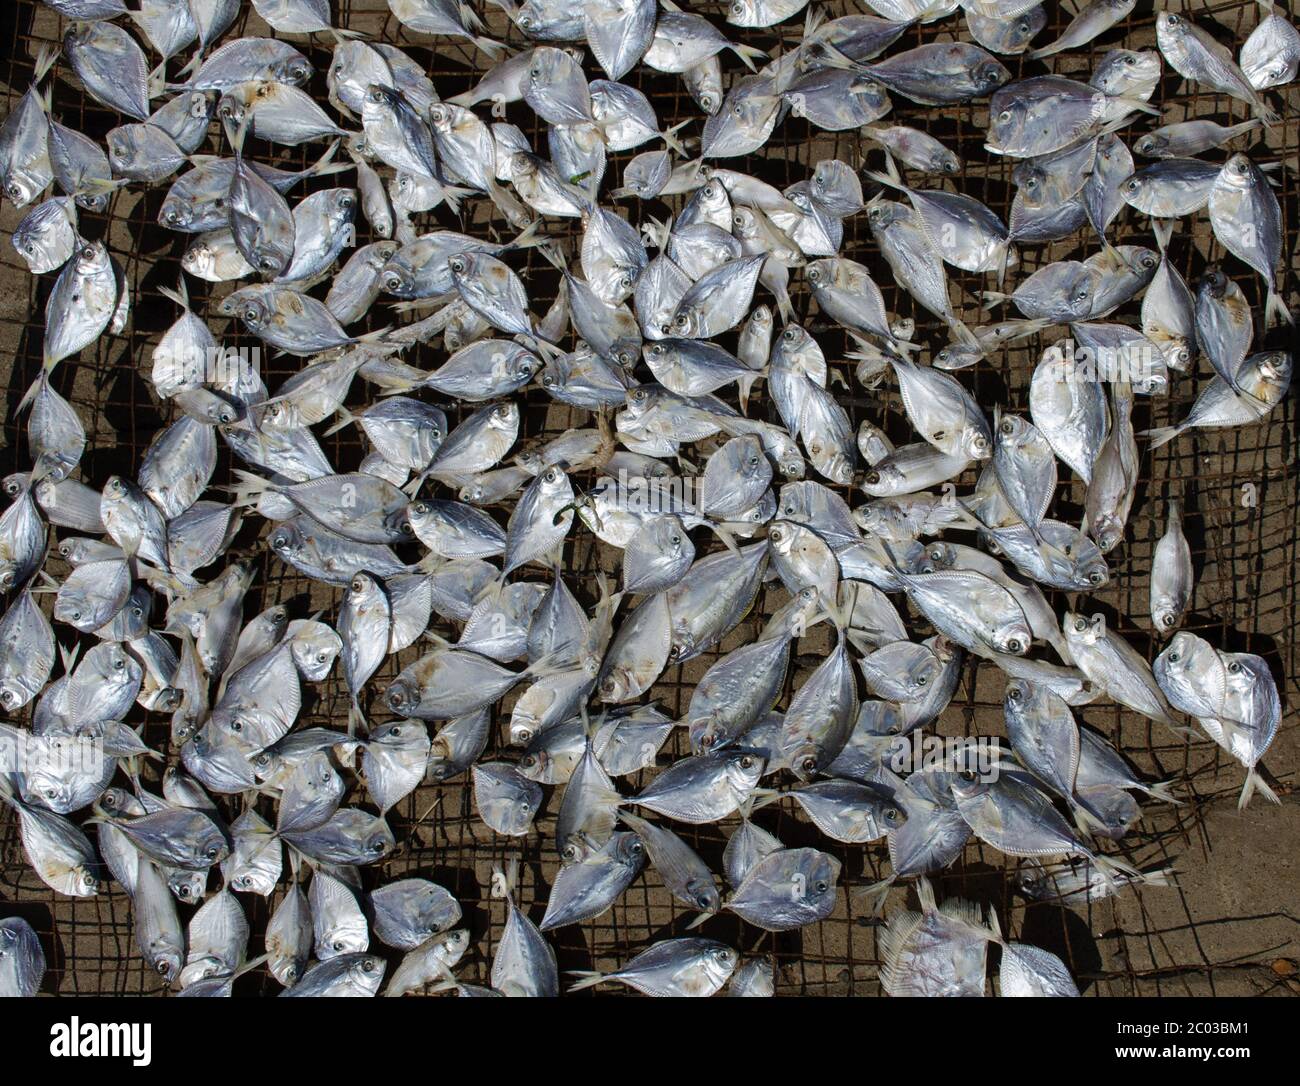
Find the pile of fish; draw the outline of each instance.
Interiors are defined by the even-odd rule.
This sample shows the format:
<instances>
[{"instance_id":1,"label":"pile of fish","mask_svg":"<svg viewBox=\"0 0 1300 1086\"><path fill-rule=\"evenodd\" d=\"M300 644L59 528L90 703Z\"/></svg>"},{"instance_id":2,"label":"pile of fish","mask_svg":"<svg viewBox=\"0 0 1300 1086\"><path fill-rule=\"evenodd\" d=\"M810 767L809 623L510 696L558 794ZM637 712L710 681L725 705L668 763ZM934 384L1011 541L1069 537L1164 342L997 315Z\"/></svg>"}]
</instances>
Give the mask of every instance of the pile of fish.
<instances>
[{"instance_id":1,"label":"pile of fish","mask_svg":"<svg viewBox=\"0 0 1300 1086\"><path fill-rule=\"evenodd\" d=\"M760 933L819 923L837 908L844 850L883 841L891 866L868 900L911 881L921 911L892 910L881 932L881 987L893 994L984 994L989 945L998 945L1000 994L1077 994L1067 968L1049 951L1004 939L998 916L953 898L938 905L930 882L974 840L1009 857L1022 894L1079 904L1168 877L1138 870L1114 850L1152 802L1178 803L1176 786L1143 780L1106 736L1076 725L1073 708L1106 698L1189 738L1193 723L1246 769L1241 801L1272 792L1256 768L1280 724L1280 694L1263 658L1222 650L1180 627L1196 589L1177 499L1153 559L1148 623L1164 646L1152 665L1089 604L1121 553L1143 451L1192 431L1258 424L1287 394L1293 359L1256 341L1284 320L1281 216L1269 164L1241 146L1279 120L1266 96L1297 77L1300 33L1268 3L1237 53L1185 14L1156 14L1157 49L1109 48L1083 83L1052 68L1129 16L1135 0L1089 0L1054 42L1031 48L1049 13L1031 0L866 0L872 12L837 17L806 0L734 0L720 19L652 0L503 0L511 48L464 2L387 0L412 39L470 49L484 72L473 90L450 97L403 48L332 26L327 0L252 0L278 37L235 34L240 0L43 0L68 21L0 131L2 195L25 212L12 243L33 274L50 276L41 371L24 395L29 469L7 478L0 527L0 736L11 753L0 786L32 869L59 895L127 891L143 961L181 995L224 996L249 971L266 973L290 995L555 995L561 984L548 932L604 915L649 868L698 925L726 910ZM133 473L88 479L82 418L55 385L84 349L128 327L131 277L95 234L120 190L166 186L157 222L184 238L173 323L136 364L169 415ZM477 817L497 835L538 840L538 811L557 812L538 845L557 864L540 919L519 908L514 864L492 879L507 912L485 987L467 982L461 903L430 879L378 877L398 845L385 817L407 796L456 777L471 783ZM617 972L579 974L570 989L614 982L653 995L770 995L779 979L771 959L682 932L627 954ZM918 730L936 724L971 659L1004 671L1007 737L989 765L959 751L940 765L904 764ZM1012 160L1015 194L1007 221L949 180L965 168L949 147L887 117L895 100L940 110L979 101L988 161ZM750 172L779 129L862 133L876 166L825 159L783 191ZM955 373L1050 330L1023 416L975 399ZM856 431L834 387L848 371L869 391L897 385L915 439L897 446L868 419ZM309 618L278 604L251 615L261 548L332 600ZM1241 101L1252 120L1161 122L1166 65L1192 87ZM0 923L0 992L33 993L45 968L40 943L24 921ZM1188 284L1167 252L1177 226L1204 214L1226 257ZM1134 398L1163 396L1204 366L1214 373L1177 425L1135 434ZM63 123L50 103L56 77L122 117L103 145ZM916 303L912 317L889 312L871 270L840 252L851 219L866 224L888 276ZM588 599L562 558L583 535L621 553L621 570ZM275 389L213 329L235 326L302 365ZM633 72L678 76L700 113L665 126ZM524 399L585 411L586 424L541 442L521 434ZM710 653L680 720L654 700L663 672ZM768 805L791 804L827 847L789 847L759 823ZM682 826L725 822L728 840L717 872L681 836ZM954 304L948 268L983 276L994 320ZM307 727L304 707L334 674L347 690L347 712ZM367 452L354 471L332 464L319 437L356 426ZM720 650L769 582L784 602L735 648ZM1081 253L1022 275L1020 252L1068 237ZM1149 219L1154 248L1113 242L1121 215ZM1050 515L1060 489L1086 494L1079 526ZM274 900L265 932L250 933L248 899ZM786 695L802 638L818 661ZM1016 80L999 56L1022 55L1042 72ZM542 308L528 288L550 274L561 286ZM1254 310L1235 278L1254 273L1264 302ZM410 649L391 683L374 678L391 655ZM470 235L437 226L432 210L459 215ZM305 170L271 164L306 143ZM689 756L660 753L677 727ZM223 444L235 465L212 481ZM828 360L830 335L854 348Z\"/></svg>"}]
</instances>

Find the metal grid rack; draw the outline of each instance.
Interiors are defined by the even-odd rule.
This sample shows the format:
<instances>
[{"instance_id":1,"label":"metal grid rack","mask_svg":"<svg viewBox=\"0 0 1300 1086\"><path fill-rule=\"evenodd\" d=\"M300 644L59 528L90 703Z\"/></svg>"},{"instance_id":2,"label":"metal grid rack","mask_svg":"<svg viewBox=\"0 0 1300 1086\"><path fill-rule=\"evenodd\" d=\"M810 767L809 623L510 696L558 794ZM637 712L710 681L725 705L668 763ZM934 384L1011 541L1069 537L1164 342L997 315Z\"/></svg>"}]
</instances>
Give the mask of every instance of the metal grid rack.
<instances>
[{"instance_id":1,"label":"metal grid rack","mask_svg":"<svg viewBox=\"0 0 1300 1086\"><path fill-rule=\"evenodd\" d=\"M1113 580L1093 601L1142 652L1155 652L1145 619L1148 573L1166 499L1181 491L1198 580L1195 611L1185 625L1221 645L1262 654L1282 680L1284 702L1299 690L1295 637L1297 538L1296 406L1290 395L1261 426L1183 438L1143 458L1142 475L1125 542L1111 557ZM997 908L1004 927L1061 953L1088 994L1179 994L1211 990L1235 963L1214 960L1198 939L1170 941L1171 933L1209 923L1178 888L1127 891L1139 904L1121 920L1114 901L1072 909L1023 903L1011 893L1014 862L976 844L941 879L941 894L968 896ZM155 224L165 185L119 191L105 216L83 214L83 233L104 239L127 272L134 307L129 327L60 365L53 381L81 413L90 440L80 474L91 486L133 466L173 408L156 400L143 377L149 348L176 312L157 288L175 283L185 239ZM518 857L522 906L538 918L554 873L555 791L526 839L497 838L476 818L465 776L409 796L388 818L401 848L367 880L418 873L440 882L462 901L473 940L461 975L484 983L506 909L487 895L492 866ZM845 890L831 919L779 936L760 933L724 912L700 929L749 953L771 955L782 994L877 994L877 922L854 892L889 869L884 846L837 847L778 804L757 819L789 844L812 844L841 856ZM92 899L54 898L25 865L12 817L0 815L0 913L25 915L42 935L50 965L48 990L88 994L156 993L160 981L145 970L134 944L128 899L119 887ZM1187 744L1111 703L1079 709L1079 721L1110 736L1146 775L1181 782L1183 806L1152 805L1124 846L1142 867L1201 854L1210 847L1205 807L1237 792L1242 771L1204 739ZM0 472L20 471L28 459L17 401L40 365L44 304L54 277L32 278L6 243L18 217L7 204L1 217L0 338L6 393ZM682 932L690 917L648 869L605 917L553 933L560 968L612 968L655 939ZM961 156L965 166L953 183L1005 216L1011 199L1010 163L982 152L987 100L939 111L894 98L893 120L930 131ZM481 76L485 60L464 43L405 32L381 0L337 0L335 24L399 45L424 64L444 98L464 90ZM822 158L878 167L881 154L854 132L830 134L787 116L760 155L726 163L781 186L806 178ZM237 542L258 571L244 614L287 600L295 616L337 606L339 593L314 586L265 550L266 524L252 515ZM38 47L62 38L61 20L33 0L20 0L0 10L1 71L7 109L26 91ZM970 664L936 731L946 735L1001 733L1002 679L991 665ZM1252 142L1255 158L1289 164L1279 175L1287 258L1295 271L1300 214L1295 168L1300 119L1293 86L1282 95L1286 121ZM1047 339L995 354L960 378L982 404L1026 410L1029 375ZM891 383L870 392L855 383L841 333L832 329L817 336L848 390L836 392L855 424L868 417L902 440L911 432ZM749 637L786 597L769 586L746 621L710 654L666 671L651 693L669 714L680 716L700 675L719 655ZM941 345L944 331L893 282L861 215L846 220L842 252L872 269L890 312L916 318L918 340ZM1168 122L1198 116L1245 120L1243 104L1183 83L1168 67L1156 96ZM1154 48L1154 14L1144 6L1086 50L1054 58L1055 71L1083 78L1106 48ZM565 571L579 597L592 602L598 572L616 574L619 558L578 526L565 548ZM120 119L84 96L63 64L54 78L54 114L97 140ZM521 444L591 423L589 413L555 405L536 387L525 392ZM664 127L700 113L678 78L638 69L625 78L649 95ZM1172 254L1189 280L1223 255L1202 215L1174 239ZM1137 429L1182 418L1207 376L1178 377L1168 399L1136 402ZM558 277L541 256L526 250L508 258L527 284L535 313L546 311ZM1189 5L1240 42L1255 24L1253 0ZM337 668L303 716L303 724L346 719L347 693ZM674 825L717 871L729 824L696 828ZM1078 238L1022 252L1017 277L1096 242ZM891 53L939 38L967 37L959 18L908 29ZM364 452L355 427L322 440L339 471L353 468ZM949 271L959 311L974 319L985 277ZM249 153L282 166L305 166L322 148L285 149L258 142ZM1155 246L1147 225L1129 212L1114 227L1113 241ZM418 651L388 659L371 683L372 716L386 717L377 693ZM329 42L294 38L319 69L309 88L323 97ZM427 221L467 231L510 230L503 221L467 223L441 209ZM1084 493L1078 480L1058 495L1057 515L1077 521ZM258 345L236 323L213 319L214 332L231 348ZM544 148L544 127L521 102L507 116ZM1258 278L1230 259L1227 266L1257 309L1264 301ZM272 390L301 363L264 355L264 376ZM489 9L491 32L516 48L525 43L495 9ZM203 314L222 293L190 280L193 307ZM269 903L241 894L257 940ZM798 320L810 320L807 287L796 277L791 289ZM1177 898L1174 918L1147 910L1145 894ZM793 23L745 40L769 47L800 29ZM268 34L248 5L232 33ZM1004 56L1014 79L1044 70L1038 63ZM424 345L406 357L431 369L442 356ZM545 220L547 233L574 238L573 220ZM685 752L685 736L675 731L659 763ZM674 207L653 201L629 212L661 218ZM157 748L167 743L166 724L150 723L146 736ZM1070 17L1052 3L1048 41ZM223 448L214 485L229 482L230 456ZM814 663L806 655L787 681L793 689ZM487 756L512 756L496 729ZM238 990L277 989L254 973ZM630 154L610 155L609 175L617 178ZM371 315L372 328L393 318L382 302ZM358 381L348 405L368 403L369 391ZM1290 306L1298 304L1293 274L1283 288ZM759 389L750 413L769 411ZM862 9L836 0L832 15ZM223 147L215 125L207 151ZM1276 329L1264 343L1286 345ZM482 216L484 200L465 205Z\"/></svg>"}]
</instances>

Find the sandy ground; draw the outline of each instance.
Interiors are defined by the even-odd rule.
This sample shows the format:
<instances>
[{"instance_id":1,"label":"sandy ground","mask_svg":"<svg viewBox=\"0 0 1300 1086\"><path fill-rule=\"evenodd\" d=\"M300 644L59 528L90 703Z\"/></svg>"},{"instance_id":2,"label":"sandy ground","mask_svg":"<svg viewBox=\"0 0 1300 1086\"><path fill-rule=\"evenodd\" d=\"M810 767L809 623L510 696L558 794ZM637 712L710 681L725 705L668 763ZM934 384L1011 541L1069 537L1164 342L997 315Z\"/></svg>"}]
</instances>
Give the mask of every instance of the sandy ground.
<instances>
[{"instance_id":1,"label":"sandy ground","mask_svg":"<svg viewBox=\"0 0 1300 1086\"><path fill-rule=\"evenodd\" d=\"M1188 627L1234 649L1263 653L1282 684L1287 716L1264 765L1283 803L1235 809L1243 772L1206 739L1186 743L1109 704L1083 708L1079 720L1111 736L1147 780L1174 780L1181 806L1149 804L1123 851L1145 870L1173 864L1173 885L1138 888L1092 906L1028 905L1012 892L1016 862L974 845L940 880L940 896L966 896L997 910L1004 931L1062 954L1088 994L1196 995L1297 992L1296 859L1300 820L1293 788L1300 765L1296 642L1297 486L1294 396L1261 427L1180 441L1145 459L1125 545L1111 557L1113 579L1095 601L1143 653L1155 654L1146 609L1148 572L1167 497L1183 496L1199 585ZM135 298L132 325L61 366L55 383L81 410L91 442L81 473L93 486L131 465L169 414L146 385L148 347L176 314L156 289L174 282L183 242L152 225L162 194L115 196L112 221L86 216L86 234L105 237L127 267ZM419 873L442 883L462 900L474 942L463 969L466 979L484 981L506 911L487 891L494 864L521 859L520 898L538 919L556 867L552 846L559 796L551 793L534 832L521 841L496 838L477 819L466 783L459 780L412 795L388 816L401 848L370 880ZM775 960L783 994L878 993L877 924L861 889L889 872L886 850L831 845L785 803L765 809L756 819L788 843L824 847L842 859L844 892L831 919L796 933L764 936L723 913L699 930ZM47 942L49 991L129 993L157 990L133 949L128 902L119 890L92 900L54 900L22 862L14 825L0 821L0 914L22 913L38 927ZM650 871L602 919L557 933L560 968L611 968L656 938L682 933L690 917ZM50 281L34 285L6 241L0 248L0 376L7 388L0 470L17 471L27 460L16 403L39 363L41 312ZM899 101L894 116L940 136L973 164L958 185L1005 214L1011 194L1006 163L984 165L977 134L987 118L981 105L936 112ZM779 185L806 178L816 161L834 156L859 166L869 151L852 133L825 135L787 119L753 170ZM944 735L1001 735L1002 678L994 669L969 666L936 731ZM337 594L310 585L256 547L263 524L254 517L237 544L259 564L262 592L245 607L249 616L274 601L291 600L295 616L337 606ZM834 332L821 339L845 387L836 389L856 422L870 417L898 440L911 439L895 392L858 386ZM965 376L981 402L1024 407L1029 372L1047 340L998 355ZM740 644L787 596L769 585L752 615L713 652L667 672L652 693L671 716L685 711L693 684L719 653ZM847 223L844 252L868 265L883 286L889 311L917 316L918 338L941 344L942 332L891 280L859 215ZM1300 140L1292 88L1288 124L1270 132L1254 157L1291 161L1281 180L1286 252L1294 268L1298 225L1294 163ZM564 557L582 599L595 602L598 570L617 575L618 556L577 532ZM416 39L411 52L427 64L444 96L462 89L472 78L463 48ZM1202 115L1243 119L1242 107L1212 96L1188 94L1170 74L1159 92L1173 120ZM553 407L537 389L528 395L525 441L592 423L586 413ZM1174 257L1189 277L1223 256L1202 220L1175 240ZM78 90L60 75L55 114L98 137L115 121L99 110L84 111ZM1180 379L1167 403L1138 404L1138 428L1182 416L1207 375ZM1091 58L1069 56L1057 70L1082 73L1112 44L1151 46L1150 14L1094 44ZM390 38L397 31L381 2L342 3L338 24ZM693 112L674 76L645 81L664 126ZM339 723L347 713L341 679L331 677L304 713L304 723ZM0 31L48 41L58 35L52 17L21 3ZM732 821L683 833L716 871ZM520 261L536 311L545 311L555 277L530 253ZM1217 4L1214 18L1239 41L1252 27L1254 4ZM966 320L976 321L981 277L953 275L954 299ZM804 639L786 693L801 682L829 646L821 636ZM362 454L355 432L345 431L325 443L341 470ZM33 48L24 41L11 68L9 106L26 87ZM1147 227L1130 213L1117 224L1115 241L1153 245ZM1062 490L1057 515L1077 519L1083 489L1077 481ZM1023 274L1071 249L1066 243L1024 256ZM272 387L298 367L294 359L267 359L266 375ZM542 135L522 104L508 114L542 147ZM375 676L374 691L418 653L410 649ZM884 912L916 903L910 887L892 889ZM266 904L245 898L255 933L266 922ZM794 286L795 310L816 329L802 285ZM7 203L0 212L0 232L7 238L20 216ZM422 347L407 360L430 369L442 352ZM1253 300L1259 285L1237 265L1229 267ZM250 342L233 326L219 333L229 346ZM679 731L659 759L686 750ZM514 756L497 735L487 756ZM150 725L149 736L165 744L166 723ZM648 205L644 212L662 218L674 208ZM365 404L367 391L358 387L348 405ZM770 411L760 387L753 412ZM630 155L610 159L616 176ZM633 792L653 771L626 782ZM194 285L196 308L209 303ZM563 221L547 228L573 235Z\"/></svg>"}]
</instances>

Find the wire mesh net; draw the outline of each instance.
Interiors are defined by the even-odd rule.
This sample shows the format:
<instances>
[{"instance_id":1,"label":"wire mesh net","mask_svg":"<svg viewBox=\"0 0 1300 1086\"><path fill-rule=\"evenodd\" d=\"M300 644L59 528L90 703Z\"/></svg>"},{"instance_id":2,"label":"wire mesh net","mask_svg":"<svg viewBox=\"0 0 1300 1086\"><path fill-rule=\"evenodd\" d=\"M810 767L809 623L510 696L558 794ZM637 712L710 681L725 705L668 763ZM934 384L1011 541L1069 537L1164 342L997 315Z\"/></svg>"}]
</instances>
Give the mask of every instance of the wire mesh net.
<instances>
[{"instance_id":1,"label":"wire mesh net","mask_svg":"<svg viewBox=\"0 0 1300 1086\"><path fill-rule=\"evenodd\" d=\"M1227 648L1261 654L1284 684L1284 702L1295 692L1297 489L1294 398L1289 396L1262 425L1185 437L1144 456L1125 541L1111 559L1112 580L1094 599L1110 624L1150 657L1157 649L1146 617L1149 572L1168 497L1181 497L1199 585L1186 627ZM1025 903L1014 892L1015 862L976 843L940 877L940 896L958 894L996 907L1005 928L1060 953L1087 993L1120 994L1218 992L1239 969L1262 970L1256 950L1226 961L1201 934L1217 923L1249 924L1249 917L1209 915L1179 887L1136 888L1120 899L1074 907ZM125 271L132 299L131 322L55 370L54 386L76 406L89 437L80 477L97 488L113 473L134 472L144 450L175 409L152 394L143 375L151 346L177 313L158 290L175 284L187 238L157 226L165 185L119 190L105 215L82 214L83 234L102 238ZM400 849L388 861L364 872L368 885L415 873L436 880L461 900L473 941L459 974L485 984L506 908L488 895L493 866L520 859L519 901L539 919L558 862L555 851L556 789L526 839L498 838L477 817L466 775L434 787L421 787L388 815ZM842 860L842 892L830 919L791 933L764 934L723 912L699 930L772 961L780 994L878 993L878 923L857 890L889 872L885 845L837 846L780 803L754 816L788 845L813 845ZM129 900L119 886L91 899L54 898L24 862L16 825L7 812L0 822L0 912L25 915L41 935L51 965L46 988L83 995L160 992L134 945ZM1181 806L1151 804L1123 845L1142 867L1197 864L1213 847L1205 812L1239 790L1243 771L1206 739L1186 742L1108 701L1077 710L1079 721L1109 737L1148 779L1180 781ZM606 915L551 934L561 969L611 969L656 939L683 933L691 915L647 868ZM29 461L17 402L40 366L44 307L54 277L31 277L6 243L0 256L0 349L7 393L0 469L22 471ZM1011 163L982 151L988 100L940 109L914 105L896 94L891 120L928 131L962 157L963 168L952 184L1006 217L1012 196ZM381 0L339 0L334 24L402 47L426 69L443 98L472 87L489 62L466 43L407 32ZM856 132L828 133L788 115L759 155L724 163L782 187L805 179L824 158L880 168L882 154ZM797 319L812 327L842 385L833 386L855 425L869 418L899 442L914 439L892 384L869 391L855 382L841 331L822 327L801 276L790 284ZM266 550L267 524L253 515L236 541L235 554L257 570L244 616L285 601L295 616L336 611L339 593L309 581ZM28 88L39 48L59 43L66 24L33 0L18 0L0 10L0 37L10 52L0 63L9 109ZM959 377L981 405L1026 413L1029 376L1050 335L994 354ZM967 662L955 697L934 729L941 735L1002 735L1003 677L992 665ZM763 589L752 612L718 647L683 665L670 665L651 692L666 713L680 720L700 676L720 655L751 638L787 596L776 582ZM918 340L941 346L947 331L892 280L861 214L846 219L842 254L865 264L882 288L889 312L916 319ZM1156 96L1166 123L1195 117L1246 120L1244 104L1186 83L1166 66ZM1090 46L1055 58L1055 71L1084 79L1110 47L1154 48L1154 14L1144 6ZM582 601L595 602L601 572L617 579L620 556L579 527L564 548L564 573ZM61 122L99 141L121 119L86 96L64 64L53 79L53 113ZM589 413L559 405L535 387L523 393L522 446L592 423ZM650 96L663 128L700 113L679 78L638 67L624 79ZM1181 223L1170 253L1188 281L1225 254L1202 215ZM1174 379L1169 397L1138 398L1133 421L1137 430L1181 420L1208 375ZM1251 139L1254 160L1295 162L1300 130L1292 87L1283 123ZM555 296L559 274L533 250L508 257L526 282L534 313L543 313ZM1239 43L1255 25L1257 4L1238 0L1195 7L1197 17ZM511 230L474 199L456 216L441 207L416 222L507 238ZM214 301L227 291L189 280L192 304L229 348L256 348L239 323L215 316ZM343 723L348 695L337 667L304 708L300 724ZM1012 281L1053 260L1094 252L1096 241L1079 234L1064 242L1024 249ZM698 828L673 825L716 872L733 820ZM1295 171L1277 172L1289 265L1294 265L1299 217ZM251 140L250 157L301 169L320 155L321 144L290 148ZM354 469L366 450L355 426L321 440L338 471ZM955 308L974 324L987 277L950 270ZM958 17L908 29L890 52L967 34ZM1112 241L1155 247L1147 219L1129 211L1113 226ZM318 68L308 88L323 101L330 42L292 38ZM804 680L824 646L813 636L800 643L784 697ZM546 147L546 129L523 102L505 111L539 149ZM1053 514L1077 523L1084 503L1081 482L1062 486ZM1264 301L1259 277L1232 259L1224 264L1259 313ZM420 653L419 645L388 659L369 685L373 695ZM486 757L514 757L502 733L514 695L499 706ZM263 352L263 375L272 390L302 362ZM631 207L629 218L663 218L681 204L678 197ZM767 49L801 33L794 22L745 39ZM241 894L257 940L273 902ZM526 42L493 8L489 32L518 49ZM407 362L431 370L444 355L424 344L406 353ZM247 5L231 34L270 34ZM683 729L674 729L658 765L688 752ZM545 231L572 242L580 229L573 220L549 219ZM1058 34L1070 16L1053 3L1042 42ZM144 736L158 749L168 742L166 721L149 720ZM1034 62L1003 56L1014 79L1043 70ZM231 455L223 449L213 484L230 482ZM750 414L777 418L759 386ZM633 153L610 154L608 176L617 178ZM382 303L368 317L372 329L395 319ZM240 988L275 990L274 982L252 973ZM373 393L358 381L347 404L366 404ZM0 221L7 240L19 218L7 204ZM382 698L372 699L370 716L385 720ZM654 774L652 768L627 781L635 790ZM1288 275L1283 296L1295 307L1294 280ZM206 152L224 148L215 125ZM302 194L337 181L309 181ZM860 9L831 4L832 15ZM1059 614L1071 601L1051 598ZM892 890L891 908L908 892Z\"/></svg>"}]
</instances>

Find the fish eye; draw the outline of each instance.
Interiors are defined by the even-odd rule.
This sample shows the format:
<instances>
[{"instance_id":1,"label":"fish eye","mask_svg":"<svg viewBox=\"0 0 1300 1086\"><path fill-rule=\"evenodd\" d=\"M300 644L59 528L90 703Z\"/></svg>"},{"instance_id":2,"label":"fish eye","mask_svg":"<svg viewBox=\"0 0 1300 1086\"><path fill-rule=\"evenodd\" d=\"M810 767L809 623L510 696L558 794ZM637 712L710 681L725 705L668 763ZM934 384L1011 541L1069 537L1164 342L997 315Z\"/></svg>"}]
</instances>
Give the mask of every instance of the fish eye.
<instances>
[{"instance_id":1,"label":"fish eye","mask_svg":"<svg viewBox=\"0 0 1300 1086\"><path fill-rule=\"evenodd\" d=\"M219 854L220 850L216 845L210 845L205 851L205 856L211 860L215 860Z\"/></svg>"},{"instance_id":2,"label":"fish eye","mask_svg":"<svg viewBox=\"0 0 1300 1086\"><path fill-rule=\"evenodd\" d=\"M829 889L829 884L824 880L818 880L815 884L816 893L826 893Z\"/></svg>"},{"instance_id":3,"label":"fish eye","mask_svg":"<svg viewBox=\"0 0 1300 1086\"><path fill-rule=\"evenodd\" d=\"M1095 570L1088 574L1088 578L1089 582L1094 585L1100 585L1104 582L1105 578L1103 574L1099 571Z\"/></svg>"},{"instance_id":4,"label":"fish eye","mask_svg":"<svg viewBox=\"0 0 1300 1086\"><path fill-rule=\"evenodd\" d=\"M1009 110L1002 110L998 116L998 120L1003 123L1008 123L1012 118L1012 112Z\"/></svg>"},{"instance_id":5,"label":"fish eye","mask_svg":"<svg viewBox=\"0 0 1300 1086\"><path fill-rule=\"evenodd\" d=\"M976 774L970 770L963 770L958 775L960 779L968 783L974 782L976 779Z\"/></svg>"},{"instance_id":6,"label":"fish eye","mask_svg":"<svg viewBox=\"0 0 1300 1086\"><path fill-rule=\"evenodd\" d=\"M460 257L453 257L448 263L449 268L453 274L462 274L466 269L466 262Z\"/></svg>"},{"instance_id":7,"label":"fish eye","mask_svg":"<svg viewBox=\"0 0 1300 1086\"><path fill-rule=\"evenodd\" d=\"M1169 662L1176 663L1181 659L1181 655L1177 650L1169 652L1168 656Z\"/></svg>"},{"instance_id":8,"label":"fish eye","mask_svg":"<svg viewBox=\"0 0 1300 1086\"><path fill-rule=\"evenodd\" d=\"M1024 649L1020 639L1013 638L1007 641L1007 649L1013 655L1018 654Z\"/></svg>"},{"instance_id":9,"label":"fish eye","mask_svg":"<svg viewBox=\"0 0 1300 1086\"><path fill-rule=\"evenodd\" d=\"M1074 621L1074 627L1077 632L1081 632L1087 629L1088 625L1087 620L1081 616Z\"/></svg>"},{"instance_id":10,"label":"fish eye","mask_svg":"<svg viewBox=\"0 0 1300 1086\"><path fill-rule=\"evenodd\" d=\"M375 964L374 960L370 958L366 958L362 963L362 970L368 973L373 972L375 968Z\"/></svg>"},{"instance_id":11,"label":"fish eye","mask_svg":"<svg viewBox=\"0 0 1300 1086\"><path fill-rule=\"evenodd\" d=\"M867 484L873 486L878 485L881 480L881 474L877 471L872 471L867 474L866 479Z\"/></svg>"},{"instance_id":12,"label":"fish eye","mask_svg":"<svg viewBox=\"0 0 1300 1086\"><path fill-rule=\"evenodd\" d=\"M714 105L714 99L712 95L707 93L701 94L699 101L702 107L706 112L711 110Z\"/></svg>"}]
</instances>

